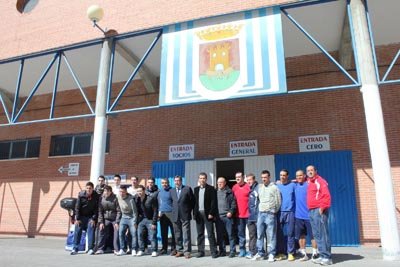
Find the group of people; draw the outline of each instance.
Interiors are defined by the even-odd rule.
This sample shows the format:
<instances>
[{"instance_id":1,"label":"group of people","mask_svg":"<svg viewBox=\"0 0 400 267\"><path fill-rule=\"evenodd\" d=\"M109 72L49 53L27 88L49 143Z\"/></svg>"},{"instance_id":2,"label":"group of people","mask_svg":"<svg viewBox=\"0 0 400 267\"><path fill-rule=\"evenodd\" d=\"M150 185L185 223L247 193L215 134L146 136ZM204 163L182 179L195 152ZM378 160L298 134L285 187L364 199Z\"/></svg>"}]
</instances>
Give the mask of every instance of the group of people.
<instances>
[{"instance_id":1,"label":"group of people","mask_svg":"<svg viewBox=\"0 0 400 267\"><path fill-rule=\"evenodd\" d=\"M257 182L255 175L250 173L245 176L241 171L235 174L236 184L230 189L224 176L218 178L216 188L207 183L207 173L201 172L198 177L198 186L193 189L187 185L183 185L181 176L174 176L174 187L170 187L168 178L161 179L161 188L156 187L154 178L147 179L146 186L140 185L138 177L132 176L130 186L121 185L121 177L115 174L113 187L106 185L104 177L100 176L96 189L90 181L86 185L86 189L79 193L75 211L75 221L74 244L71 255L77 254L83 228L88 232L88 254L104 254L107 245L111 240L115 255L125 255L129 252L133 256L142 256L147 245L147 251L154 257L168 254L172 256L190 258L194 256L199 258L205 256L205 231L206 229L212 259L228 255L231 259L236 256L257 260L266 259L270 262L277 260L294 260L297 247L301 261L308 260L306 249L306 235L312 239L312 262L326 266L332 264L328 225L328 219L331 200L327 182L317 174L316 168L311 165L306 168L307 176L302 169L297 171L295 180L290 180L288 171L284 169L279 172L279 180L275 183L271 181L270 173L267 169L261 172L261 183ZM192 255L191 232L191 223L192 217L196 223L198 252ZM161 229L162 248L158 251L157 230L158 221ZM249 234L249 244L246 250L246 226ZM95 242L95 230L98 226L98 237ZM239 244L239 252L237 255L236 246L237 239ZM229 251L226 250L226 239L229 243ZM168 230L173 237L169 240Z\"/></svg>"}]
</instances>

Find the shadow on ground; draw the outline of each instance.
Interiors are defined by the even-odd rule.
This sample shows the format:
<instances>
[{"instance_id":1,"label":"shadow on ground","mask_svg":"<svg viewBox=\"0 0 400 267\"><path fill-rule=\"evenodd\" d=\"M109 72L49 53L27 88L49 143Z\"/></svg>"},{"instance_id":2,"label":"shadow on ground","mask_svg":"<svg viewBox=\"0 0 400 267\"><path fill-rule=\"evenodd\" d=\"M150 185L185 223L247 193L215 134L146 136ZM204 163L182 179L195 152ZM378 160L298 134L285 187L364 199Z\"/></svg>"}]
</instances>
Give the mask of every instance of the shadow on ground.
<instances>
[{"instance_id":1,"label":"shadow on ground","mask_svg":"<svg viewBox=\"0 0 400 267\"><path fill-rule=\"evenodd\" d=\"M351 254L336 253L332 254L333 261L335 264L338 263L350 261L355 261L364 259L364 256L352 254Z\"/></svg>"}]
</instances>

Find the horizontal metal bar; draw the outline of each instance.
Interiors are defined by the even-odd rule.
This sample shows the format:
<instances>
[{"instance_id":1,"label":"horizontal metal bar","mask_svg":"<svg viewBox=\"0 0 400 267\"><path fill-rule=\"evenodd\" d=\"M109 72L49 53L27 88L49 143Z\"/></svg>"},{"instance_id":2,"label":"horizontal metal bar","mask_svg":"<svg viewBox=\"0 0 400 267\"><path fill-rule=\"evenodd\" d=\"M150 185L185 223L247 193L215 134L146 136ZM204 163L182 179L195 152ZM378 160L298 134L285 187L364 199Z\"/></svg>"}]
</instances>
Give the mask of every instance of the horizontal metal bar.
<instances>
[{"instance_id":1,"label":"horizontal metal bar","mask_svg":"<svg viewBox=\"0 0 400 267\"><path fill-rule=\"evenodd\" d=\"M283 9L287 9L303 7L318 4L322 4L324 3L338 1L336 0L306 0L304 1L292 3L287 4L282 6Z\"/></svg>"},{"instance_id":2,"label":"horizontal metal bar","mask_svg":"<svg viewBox=\"0 0 400 267\"><path fill-rule=\"evenodd\" d=\"M319 50L324 54L325 54L327 58L339 68L342 72L344 74L355 84L358 82L340 65L324 48L307 32L289 13L284 10L281 11L287 16L287 17L303 34L315 45L316 45Z\"/></svg>"},{"instance_id":3,"label":"horizontal metal bar","mask_svg":"<svg viewBox=\"0 0 400 267\"><path fill-rule=\"evenodd\" d=\"M91 46L97 45L102 43L102 39L95 39L97 40L92 40L85 42L80 43L67 46L60 47L53 49L46 50L29 54L24 55L10 58L2 60L0 60L0 65L3 64L9 63L23 59L29 59L43 56L56 53L59 52L65 52L71 50L78 49Z\"/></svg>"},{"instance_id":4,"label":"horizontal metal bar","mask_svg":"<svg viewBox=\"0 0 400 267\"><path fill-rule=\"evenodd\" d=\"M162 28L161 28L157 27L159 28L155 28L142 31L138 32L132 32L118 35L118 36L113 37L115 41L120 40L126 39L148 34L159 32L162 32Z\"/></svg>"},{"instance_id":5,"label":"horizontal metal bar","mask_svg":"<svg viewBox=\"0 0 400 267\"><path fill-rule=\"evenodd\" d=\"M379 84L379 85L383 85L396 84L400 83L400 79L396 79L396 80L380 81Z\"/></svg>"},{"instance_id":6,"label":"horizontal metal bar","mask_svg":"<svg viewBox=\"0 0 400 267\"><path fill-rule=\"evenodd\" d=\"M160 108L160 106L158 105L156 106L151 106L145 107L135 108L120 110L111 111L107 112L107 115L112 115L114 114L128 112L137 111L150 110Z\"/></svg>"},{"instance_id":7,"label":"horizontal metal bar","mask_svg":"<svg viewBox=\"0 0 400 267\"><path fill-rule=\"evenodd\" d=\"M28 121L17 122L6 124L0 124L0 128L1 126L20 125L24 125L32 123L36 123L49 122L59 121L72 119L76 119L92 117L96 116L93 114L82 114L84 115L80 115L63 117L49 119L45 119Z\"/></svg>"},{"instance_id":8,"label":"horizontal metal bar","mask_svg":"<svg viewBox=\"0 0 400 267\"><path fill-rule=\"evenodd\" d=\"M352 84L350 85L343 85L337 86L323 87L307 89L301 89L293 90L286 92L289 94L306 93L311 92L326 91L338 89L343 89L350 88L348 89L359 87L362 85L360 84Z\"/></svg>"}]
</instances>

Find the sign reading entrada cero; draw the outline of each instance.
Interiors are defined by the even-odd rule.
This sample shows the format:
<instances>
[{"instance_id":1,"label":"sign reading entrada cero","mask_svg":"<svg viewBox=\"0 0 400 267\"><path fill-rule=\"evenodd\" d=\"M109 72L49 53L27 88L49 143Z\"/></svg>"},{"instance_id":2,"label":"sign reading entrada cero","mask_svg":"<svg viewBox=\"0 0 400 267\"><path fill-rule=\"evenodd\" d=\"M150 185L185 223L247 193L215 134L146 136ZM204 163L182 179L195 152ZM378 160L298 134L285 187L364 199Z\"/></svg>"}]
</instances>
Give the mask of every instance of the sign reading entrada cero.
<instances>
[{"instance_id":1,"label":"sign reading entrada cero","mask_svg":"<svg viewBox=\"0 0 400 267\"><path fill-rule=\"evenodd\" d=\"M177 160L190 159L194 159L194 144L186 144L182 145L173 145L169 146L169 160Z\"/></svg>"},{"instance_id":2,"label":"sign reading entrada cero","mask_svg":"<svg viewBox=\"0 0 400 267\"><path fill-rule=\"evenodd\" d=\"M258 145L257 140L246 140L242 141L231 141L229 144L230 153L230 157L242 156L257 155L258 155Z\"/></svg>"},{"instance_id":3,"label":"sign reading entrada cero","mask_svg":"<svg viewBox=\"0 0 400 267\"><path fill-rule=\"evenodd\" d=\"M314 135L310 136L300 136L299 139L299 151L302 152L323 151L331 150L330 149L330 144L329 135Z\"/></svg>"}]
</instances>

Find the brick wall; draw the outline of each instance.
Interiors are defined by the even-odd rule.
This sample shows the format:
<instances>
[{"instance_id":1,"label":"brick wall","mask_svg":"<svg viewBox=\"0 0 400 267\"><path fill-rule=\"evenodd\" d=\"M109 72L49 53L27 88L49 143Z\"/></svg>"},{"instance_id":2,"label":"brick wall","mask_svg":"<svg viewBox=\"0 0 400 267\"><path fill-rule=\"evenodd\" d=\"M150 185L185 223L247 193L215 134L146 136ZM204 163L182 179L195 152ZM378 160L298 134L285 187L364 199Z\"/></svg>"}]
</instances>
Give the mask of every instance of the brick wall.
<instances>
[{"instance_id":1,"label":"brick wall","mask_svg":"<svg viewBox=\"0 0 400 267\"><path fill-rule=\"evenodd\" d=\"M135 0L115 0L111 1L101 0L96 1L82 0L57 1L51 0L40 0L36 7L29 13L21 14L16 10L16 0L12 1L0 1L0 7L2 19L0 26L0 42L3 46L0 50L0 59L3 59L59 47L95 39L102 38L101 33L96 29L91 27L91 23L87 17L86 11L89 6L95 3L103 7L105 11L104 19L99 24L104 28L113 29L120 33L132 32L171 24L184 21L247 10L284 3L296 2L298 0L249 0L245 1L223 0L218 1L210 0L199 1L195 0L182 1L178 0Z\"/></svg>"},{"instance_id":2,"label":"brick wall","mask_svg":"<svg viewBox=\"0 0 400 267\"><path fill-rule=\"evenodd\" d=\"M147 178L151 173L151 162L168 160L168 147L172 144L196 144L196 159L228 157L227 143L232 140L258 139L259 155L268 155L280 153L293 153L298 151L298 135L330 134L331 150L352 150L356 189L356 200L359 213L361 242L366 243L379 243L379 229L376 209L375 194L361 92L357 89L343 89L330 91L242 99L180 106L118 114L109 118L108 128L111 133L110 151L106 156L105 174L124 173ZM89 178L90 166L90 156L59 157L49 157L50 141L52 135L87 132L93 131L93 118L15 126L1 128L0 140L10 140L41 136L41 149L39 159L0 161L0 233L30 235L65 235L68 228L67 212L59 207L59 199L70 196L75 196ZM343 75L326 63L320 54L287 59L288 86L290 90L345 82ZM398 116L400 91L399 85L381 86L381 95L391 162L397 207L400 203L400 146L399 137L400 121ZM158 94L145 95L143 86L140 81L135 81L127 92L119 108L155 105L158 101ZM72 114L86 107L77 90L62 92L57 103L56 115ZM32 118L48 115L48 100L51 96L35 97L24 116ZM378 57L382 72L386 69L399 44L378 48ZM71 162L80 162L80 176L75 178L61 174L56 170L61 166L65 166ZM95 88L86 88L90 100L95 100ZM394 76L400 72L395 69Z\"/></svg>"}]
</instances>

